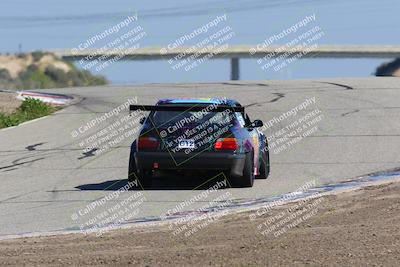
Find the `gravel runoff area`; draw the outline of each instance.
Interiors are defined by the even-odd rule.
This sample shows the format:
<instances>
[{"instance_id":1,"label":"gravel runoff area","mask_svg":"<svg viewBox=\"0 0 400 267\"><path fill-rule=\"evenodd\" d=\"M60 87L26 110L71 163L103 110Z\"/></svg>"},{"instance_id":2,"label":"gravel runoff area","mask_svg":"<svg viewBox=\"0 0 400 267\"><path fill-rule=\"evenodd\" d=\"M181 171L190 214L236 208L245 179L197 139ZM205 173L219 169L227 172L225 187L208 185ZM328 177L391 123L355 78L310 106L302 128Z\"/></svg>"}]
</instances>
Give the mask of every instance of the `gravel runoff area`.
<instances>
[{"instance_id":1,"label":"gravel runoff area","mask_svg":"<svg viewBox=\"0 0 400 267\"><path fill-rule=\"evenodd\" d=\"M16 110L20 105L21 103L21 101L16 98L16 94L11 92L0 92L0 113L4 113L9 114Z\"/></svg>"},{"instance_id":2,"label":"gravel runoff area","mask_svg":"<svg viewBox=\"0 0 400 267\"><path fill-rule=\"evenodd\" d=\"M0 242L0 265L8 266L12 265L17 266L97 265L168 266L399 266L400 258L400 182L390 184L366 187L360 190L312 199L313 203L294 203L275 207L266 215L258 216L253 220L248 219L254 212L229 215L221 218L189 237L174 236L167 226L155 227L141 227L112 231L100 236L77 234L17 239ZM293 214L305 210L312 205L317 210L299 224L278 235L276 231L263 235L260 231L260 225L265 225L268 220L286 212Z\"/></svg>"}]
</instances>

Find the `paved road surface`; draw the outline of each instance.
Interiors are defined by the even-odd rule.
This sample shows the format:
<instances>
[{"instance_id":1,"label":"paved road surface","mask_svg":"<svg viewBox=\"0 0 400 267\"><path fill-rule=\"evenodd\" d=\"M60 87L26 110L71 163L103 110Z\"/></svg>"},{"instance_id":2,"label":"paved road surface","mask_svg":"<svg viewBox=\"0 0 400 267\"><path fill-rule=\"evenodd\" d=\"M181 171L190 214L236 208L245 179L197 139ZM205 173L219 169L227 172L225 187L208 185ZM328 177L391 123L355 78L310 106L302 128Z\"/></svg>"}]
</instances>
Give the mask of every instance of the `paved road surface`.
<instances>
[{"instance_id":1,"label":"paved road surface","mask_svg":"<svg viewBox=\"0 0 400 267\"><path fill-rule=\"evenodd\" d=\"M214 196L229 192L232 199L243 200L271 196L294 190L306 182L315 179L320 184L344 180L376 171L400 167L400 80L396 78L358 78L354 79L333 79L196 84L160 84L137 86L113 86L97 88L76 88L45 91L70 94L81 97L82 101L51 116L10 129L0 130L0 237L15 234L73 229L137 192L131 191L122 193L119 199L112 200L74 221L71 217L94 201L114 192L113 190L126 183L129 144L133 138L128 138L106 152L96 156L92 153L84 153L78 143L89 135L82 134L75 138L70 135L72 131L124 103L127 99L137 97L140 104L154 104L159 98L176 97L223 97L234 98L249 106L247 110L253 119L258 118L267 121L292 109L307 99L315 97L316 103L298 116L318 108L324 116L317 125L318 130L280 153L271 153L272 172L268 180L256 180L254 188L236 189L222 189L212 195ZM155 189L142 192L146 200L135 217L157 216L202 192L201 190L190 190L204 181L194 175L183 177L171 177L156 181ZM91 134L126 115L125 111L91 130ZM291 123L291 120L284 120L277 126L266 130L266 134L270 135ZM192 210L208 204L205 199L188 206L184 210Z\"/></svg>"}]
</instances>

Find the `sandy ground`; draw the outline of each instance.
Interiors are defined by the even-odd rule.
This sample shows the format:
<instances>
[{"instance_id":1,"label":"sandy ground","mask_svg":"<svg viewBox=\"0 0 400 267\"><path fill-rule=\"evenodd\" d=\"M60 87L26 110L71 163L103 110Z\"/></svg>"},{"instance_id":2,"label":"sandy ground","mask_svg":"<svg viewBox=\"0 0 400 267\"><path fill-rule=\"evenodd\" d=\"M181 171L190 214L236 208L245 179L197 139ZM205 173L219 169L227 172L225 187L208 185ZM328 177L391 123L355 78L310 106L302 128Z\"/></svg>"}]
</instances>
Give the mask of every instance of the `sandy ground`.
<instances>
[{"instance_id":1,"label":"sandy ground","mask_svg":"<svg viewBox=\"0 0 400 267\"><path fill-rule=\"evenodd\" d=\"M16 98L14 93L2 92L0 92L0 112L9 114L16 110L20 105L21 103L21 101L17 99Z\"/></svg>"},{"instance_id":2,"label":"sandy ground","mask_svg":"<svg viewBox=\"0 0 400 267\"><path fill-rule=\"evenodd\" d=\"M254 220L249 220L250 213L228 215L202 229L191 236L173 235L167 226L128 229L109 232L100 237L80 234L48 237L16 239L0 242L0 265L26 266L43 265L51 266L60 265L104 265L165 266L372 266L399 266L400 258L400 183L365 188L361 190L311 200L306 203L292 204L274 208L267 215L259 216ZM275 235L276 231L265 236L260 233L259 225L285 212L293 213L306 210L312 206L318 211L296 226L279 235Z\"/></svg>"}]
</instances>

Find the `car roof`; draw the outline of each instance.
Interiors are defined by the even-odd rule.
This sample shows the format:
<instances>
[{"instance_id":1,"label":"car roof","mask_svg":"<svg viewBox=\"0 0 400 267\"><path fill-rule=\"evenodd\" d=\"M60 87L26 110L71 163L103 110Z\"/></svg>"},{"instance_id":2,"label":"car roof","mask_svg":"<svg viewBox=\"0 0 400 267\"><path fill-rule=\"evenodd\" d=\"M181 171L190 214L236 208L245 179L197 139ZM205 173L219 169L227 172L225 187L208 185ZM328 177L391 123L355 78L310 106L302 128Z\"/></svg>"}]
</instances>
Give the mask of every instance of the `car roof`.
<instances>
[{"instance_id":1,"label":"car roof","mask_svg":"<svg viewBox=\"0 0 400 267\"><path fill-rule=\"evenodd\" d=\"M224 103L223 104L231 106L235 106L239 104L236 100L223 98L170 98L166 99L160 99L157 103L156 105L173 104L220 104Z\"/></svg>"}]
</instances>

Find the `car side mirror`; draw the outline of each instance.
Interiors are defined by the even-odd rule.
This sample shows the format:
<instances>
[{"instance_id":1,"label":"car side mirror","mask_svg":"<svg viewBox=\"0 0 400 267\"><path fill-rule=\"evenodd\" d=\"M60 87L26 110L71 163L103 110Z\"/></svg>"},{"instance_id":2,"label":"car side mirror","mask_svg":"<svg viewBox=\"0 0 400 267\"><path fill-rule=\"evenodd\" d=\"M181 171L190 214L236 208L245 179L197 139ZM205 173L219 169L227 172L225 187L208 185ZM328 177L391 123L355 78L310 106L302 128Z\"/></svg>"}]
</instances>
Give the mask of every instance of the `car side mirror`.
<instances>
[{"instance_id":1,"label":"car side mirror","mask_svg":"<svg viewBox=\"0 0 400 267\"><path fill-rule=\"evenodd\" d=\"M252 127L257 128L262 127L263 126L263 122L260 120L254 120L251 125Z\"/></svg>"},{"instance_id":2,"label":"car side mirror","mask_svg":"<svg viewBox=\"0 0 400 267\"><path fill-rule=\"evenodd\" d=\"M146 119L145 117L142 117L139 122L139 123L143 125Z\"/></svg>"}]
</instances>

